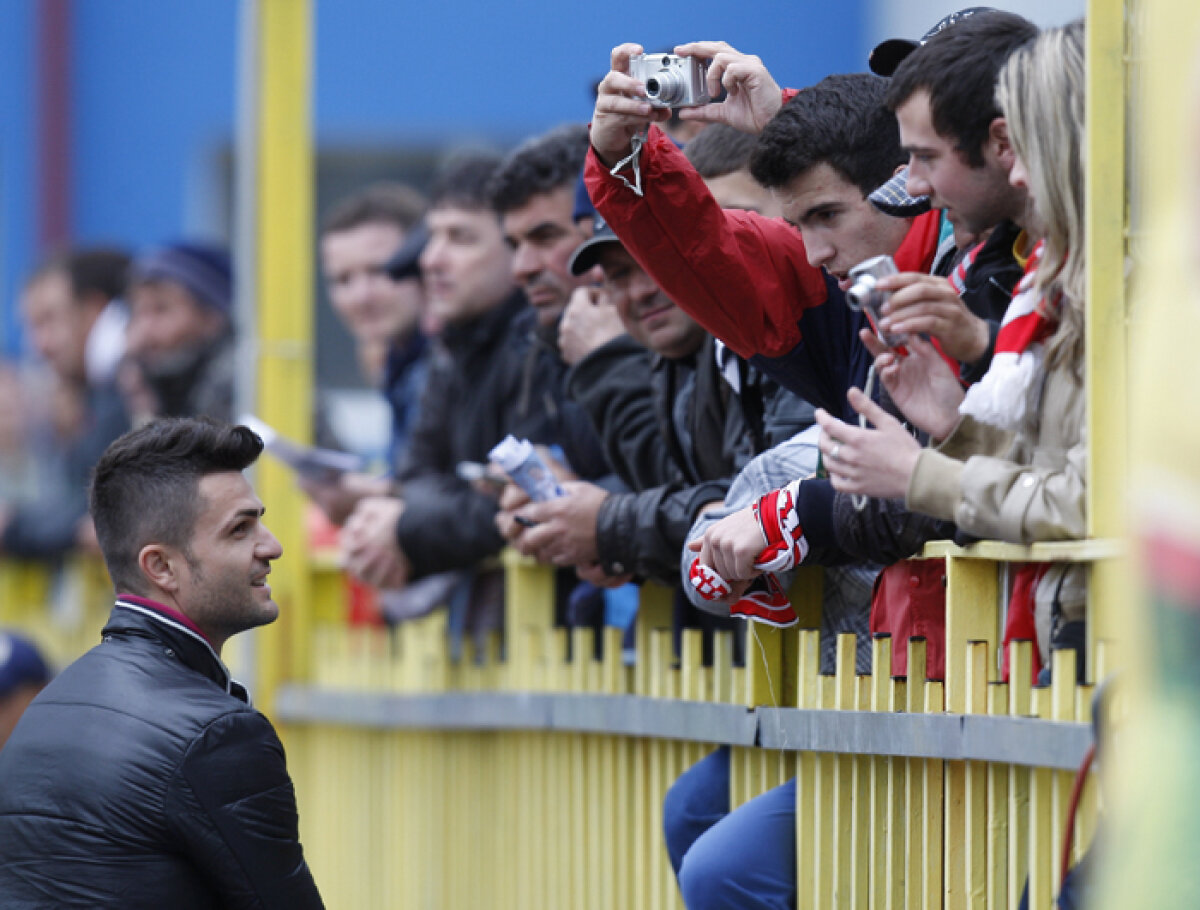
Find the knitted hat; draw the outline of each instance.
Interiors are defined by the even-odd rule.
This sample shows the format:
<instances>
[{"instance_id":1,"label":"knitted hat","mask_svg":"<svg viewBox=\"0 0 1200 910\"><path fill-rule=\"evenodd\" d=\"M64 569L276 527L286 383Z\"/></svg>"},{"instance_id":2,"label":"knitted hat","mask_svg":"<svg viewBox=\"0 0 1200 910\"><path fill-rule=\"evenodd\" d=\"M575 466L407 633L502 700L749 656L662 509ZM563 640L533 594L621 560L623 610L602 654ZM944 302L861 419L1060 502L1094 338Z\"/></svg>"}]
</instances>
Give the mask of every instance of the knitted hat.
<instances>
[{"instance_id":1,"label":"knitted hat","mask_svg":"<svg viewBox=\"0 0 1200 910\"><path fill-rule=\"evenodd\" d=\"M135 259L131 271L131 284L166 281L181 285L201 304L227 314L231 312L233 283L232 266L228 252L220 247L197 243L177 243L148 251Z\"/></svg>"},{"instance_id":2,"label":"knitted hat","mask_svg":"<svg viewBox=\"0 0 1200 910\"><path fill-rule=\"evenodd\" d=\"M24 637L8 631L0 631L0 697L6 697L25 684L43 684L49 681L51 674L45 662L34 645Z\"/></svg>"}]
</instances>

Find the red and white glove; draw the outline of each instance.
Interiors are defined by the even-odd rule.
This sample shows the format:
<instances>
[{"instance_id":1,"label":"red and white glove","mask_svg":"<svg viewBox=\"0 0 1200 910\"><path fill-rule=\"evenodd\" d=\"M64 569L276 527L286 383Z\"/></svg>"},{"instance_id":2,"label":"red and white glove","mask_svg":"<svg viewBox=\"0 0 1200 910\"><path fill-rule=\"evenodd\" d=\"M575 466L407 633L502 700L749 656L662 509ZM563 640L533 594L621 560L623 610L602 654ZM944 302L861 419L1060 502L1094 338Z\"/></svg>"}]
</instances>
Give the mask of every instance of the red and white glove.
<instances>
[{"instance_id":1,"label":"red and white glove","mask_svg":"<svg viewBox=\"0 0 1200 910\"><path fill-rule=\"evenodd\" d=\"M790 600L775 575L769 573L762 576L766 584L766 590L749 591L731 606L731 615L763 623L780 628L788 627L797 623L798 617Z\"/></svg>"},{"instance_id":2,"label":"red and white glove","mask_svg":"<svg viewBox=\"0 0 1200 910\"><path fill-rule=\"evenodd\" d=\"M689 572L689 581L703 599L709 601L719 600L731 594L731 586L712 568L700 563L699 556L693 559Z\"/></svg>"},{"instance_id":3,"label":"red and white glove","mask_svg":"<svg viewBox=\"0 0 1200 910\"><path fill-rule=\"evenodd\" d=\"M798 479L780 489L769 492L760 498L752 508L767 545L756 558L754 568L767 572L778 572L787 571L802 563L808 553L809 547L799 522L795 506L798 499L799 486L802 481Z\"/></svg>"},{"instance_id":4,"label":"red and white glove","mask_svg":"<svg viewBox=\"0 0 1200 910\"><path fill-rule=\"evenodd\" d=\"M785 627L795 624L798 619L790 600L776 577L769 573L764 575L765 590L750 590L730 606L730 615L779 627ZM703 599L710 601L721 600L731 593L731 586L712 568L701 564L698 557L693 560L689 570L689 580Z\"/></svg>"}]
</instances>

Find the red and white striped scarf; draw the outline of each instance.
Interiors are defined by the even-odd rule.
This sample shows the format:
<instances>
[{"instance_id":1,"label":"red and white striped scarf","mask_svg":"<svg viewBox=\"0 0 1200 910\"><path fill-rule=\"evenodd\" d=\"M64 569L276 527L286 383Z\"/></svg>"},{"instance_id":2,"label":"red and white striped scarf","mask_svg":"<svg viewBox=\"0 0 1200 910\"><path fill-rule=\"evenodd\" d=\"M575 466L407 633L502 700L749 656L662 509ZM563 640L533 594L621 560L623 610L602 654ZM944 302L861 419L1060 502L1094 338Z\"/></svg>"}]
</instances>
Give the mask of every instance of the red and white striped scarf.
<instances>
[{"instance_id":1,"label":"red and white striped scarf","mask_svg":"<svg viewBox=\"0 0 1200 910\"><path fill-rule=\"evenodd\" d=\"M959 410L961 414L1004 430L1017 431L1031 427L1037 413L1043 379L1044 343L1058 327L1061 294L1048 299L1034 289L1034 280L1042 252L1040 241L1030 256L1023 276L1001 324L991 365L982 379L968 390Z\"/></svg>"}]
</instances>

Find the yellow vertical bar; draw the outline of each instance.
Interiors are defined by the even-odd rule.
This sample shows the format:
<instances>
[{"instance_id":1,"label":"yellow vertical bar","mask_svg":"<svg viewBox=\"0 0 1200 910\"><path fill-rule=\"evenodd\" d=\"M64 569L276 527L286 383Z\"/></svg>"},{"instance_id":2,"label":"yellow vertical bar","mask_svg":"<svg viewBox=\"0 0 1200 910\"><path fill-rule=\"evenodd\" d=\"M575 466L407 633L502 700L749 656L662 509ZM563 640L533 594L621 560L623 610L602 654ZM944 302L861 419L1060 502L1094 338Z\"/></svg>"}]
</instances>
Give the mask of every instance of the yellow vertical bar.
<instances>
[{"instance_id":1,"label":"yellow vertical bar","mask_svg":"<svg viewBox=\"0 0 1200 910\"><path fill-rule=\"evenodd\" d=\"M944 764L939 760L926 760L924 764L924 808L922 837L925 866L923 874L923 910L936 910L942 906L943 882L942 849L945 832L943 805ZM923 709L926 714L942 713L945 709L945 695L943 683L928 680L925 684Z\"/></svg>"},{"instance_id":2,"label":"yellow vertical bar","mask_svg":"<svg viewBox=\"0 0 1200 910\"><path fill-rule=\"evenodd\" d=\"M917 759L906 759L906 788L905 803L907 811L905 830L905 856L906 908L916 910L923 906L924 883L929 859L925 854L924 832L927 809L925 791L926 766L930 762ZM913 638L908 641L908 671L906 712L912 714L922 713L926 682L926 641ZM939 813L942 800L938 799ZM940 894L940 878L937 885Z\"/></svg>"},{"instance_id":3,"label":"yellow vertical bar","mask_svg":"<svg viewBox=\"0 0 1200 910\"><path fill-rule=\"evenodd\" d=\"M1128 219L1126 176L1125 3L1121 0L1089 0L1087 22L1086 165L1085 238L1088 273L1088 294L1085 336L1088 460L1087 509L1089 537L1123 537L1128 526L1125 511L1129 435L1126 289L1125 285L1126 247L1124 232ZM1089 642L1116 635L1116 616L1131 600L1128 568L1119 561L1103 560L1095 564L1089 589Z\"/></svg>"},{"instance_id":4,"label":"yellow vertical bar","mask_svg":"<svg viewBox=\"0 0 1200 910\"><path fill-rule=\"evenodd\" d=\"M896 760L881 756L871 759L870 791L870 860L869 865L870 905L879 909L886 906L889 883L887 873L888 855L894 833L891 826L890 802L896 796L889 792L889 770ZM891 711L890 696L892 691L890 638L880 637L872 641L872 666L870 700L870 710L879 713Z\"/></svg>"},{"instance_id":5,"label":"yellow vertical bar","mask_svg":"<svg viewBox=\"0 0 1200 910\"><path fill-rule=\"evenodd\" d=\"M986 902L988 825L987 802L987 769L983 762L966 762L964 766L965 846L965 907L982 907ZM967 668L967 714L986 714L988 702L988 642L975 642L970 645ZM947 840L954 838L952 831Z\"/></svg>"},{"instance_id":6,"label":"yellow vertical bar","mask_svg":"<svg viewBox=\"0 0 1200 910\"><path fill-rule=\"evenodd\" d=\"M946 561L946 609L945 676L946 710L952 713L966 713L966 665L969 642L988 642L988 680L997 678L993 656L998 634L998 581L995 563L983 560L948 557Z\"/></svg>"},{"instance_id":7,"label":"yellow vertical bar","mask_svg":"<svg viewBox=\"0 0 1200 910\"><path fill-rule=\"evenodd\" d=\"M1075 720L1076 693L1076 651L1069 649L1052 651L1051 719L1060 722L1070 722ZM1070 797L1074 782L1074 773L1069 771L1055 772L1053 779L1051 835L1053 861L1051 867L1053 890L1056 895L1060 888L1061 869L1059 860L1061 856Z\"/></svg>"},{"instance_id":8,"label":"yellow vertical bar","mask_svg":"<svg viewBox=\"0 0 1200 910\"><path fill-rule=\"evenodd\" d=\"M819 836L816 825L815 758L813 752L801 752L797 761L796 808L797 883L798 906L812 905L816 894L817 870L817 841ZM799 633L798 646L796 703L800 708L811 709L818 707L819 632L813 630L803 630Z\"/></svg>"},{"instance_id":9,"label":"yellow vertical bar","mask_svg":"<svg viewBox=\"0 0 1200 910\"><path fill-rule=\"evenodd\" d=\"M989 764L987 770L987 827L988 888L987 895L987 910L1006 910L1008 903L1009 831L1008 803L1010 766ZM992 716L1002 716L1008 713L1008 688L1006 684L994 683L988 689L988 713Z\"/></svg>"},{"instance_id":10,"label":"yellow vertical bar","mask_svg":"<svg viewBox=\"0 0 1200 910\"><path fill-rule=\"evenodd\" d=\"M747 622L745 651L746 667L746 681L745 704L749 707L764 705L780 707L782 686L785 680L782 662L783 651L782 638L785 630L753 622Z\"/></svg>"},{"instance_id":11,"label":"yellow vertical bar","mask_svg":"<svg viewBox=\"0 0 1200 910\"><path fill-rule=\"evenodd\" d=\"M864 860L866 853L865 831L857 822L856 806L867 807L866 799L855 799L854 784L854 758L849 755L839 755L828 758L833 767L833 807L832 811L834 876L833 889L833 906L852 907L865 906L865 889L855 892L856 865ZM835 676L835 709L842 711L854 710L857 706L855 667L855 635L841 633L837 636Z\"/></svg>"},{"instance_id":12,"label":"yellow vertical bar","mask_svg":"<svg viewBox=\"0 0 1200 910\"><path fill-rule=\"evenodd\" d=\"M546 630L553 627L555 595L554 590L554 572L550 567L542 566L512 550L505 550L501 557L505 572L505 639L509 651L507 659L510 673L521 677L528 673L529 665L534 658L525 648L531 639L524 633L526 629Z\"/></svg>"},{"instance_id":13,"label":"yellow vertical bar","mask_svg":"<svg viewBox=\"0 0 1200 910\"><path fill-rule=\"evenodd\" d=\"M1029 826L1028 849L1029 874L1028 881L1030 910L1051 910L1053 890L1052 868L1054 864L1052 820L1052 771L1044 768L1031 769L1029 804ZM1050 687L1040 687L1032 690L1032 711L1037 716L1048 720L1051 712Z\"/></svg>"},{"instance_id":14,"label":"yellow vertical bar","mask_svg":"<svg viewBox=\"0 0 1200 910\"><path fill-rule=\"evenodd\" d=\"M815 825L817 897L813 907L835 907L833 897L838 860L835 847L835 828L838 822L835 813L837 807L835 769L837 756L827 753L815 753L815 784L816 821ZM835 677L817 676L818 702L816 708L831 709L835 706Z\"/></svg>"},{"instance_id":15,"label":"yellow vertical bar","mask_svg":"<svg viewBox=\"0 0 1200 910\"><path fill-rule=\"evenodd\" d=\"M311 9L308 0L258 0L257 9L258 60L255 180L256 193L255 300L257 307L257 411L283 435L302 440L312 438L312 264L313 180L310 115L311 75ZM258 704L270 714L277 686L286 678L307 679L311 644L308 549L303 517L304 500L286 468L268 460L261 465L257 476L258 496L269 505L269 523L287 554L271 577L274 595L281 608L280 620L258 633Z\"/></svg>"},{"instance_id":16,"label":"yellow vertical bar","mask_svg":"<svg viewBox=\"0 0 1200 910\"><path fill-rule=\"evenodd\" d=\"M1014 765L1009 769L1009 836L1008 903L1010 910L1016 910L1028 876L1029 868L1030 795L1031 773L1028 768ZM1020 641L1009 644L1010 674L1008 711L1011 716L1030 716L1031 710L1032 642Z\"/></svg>"}]
</instances>

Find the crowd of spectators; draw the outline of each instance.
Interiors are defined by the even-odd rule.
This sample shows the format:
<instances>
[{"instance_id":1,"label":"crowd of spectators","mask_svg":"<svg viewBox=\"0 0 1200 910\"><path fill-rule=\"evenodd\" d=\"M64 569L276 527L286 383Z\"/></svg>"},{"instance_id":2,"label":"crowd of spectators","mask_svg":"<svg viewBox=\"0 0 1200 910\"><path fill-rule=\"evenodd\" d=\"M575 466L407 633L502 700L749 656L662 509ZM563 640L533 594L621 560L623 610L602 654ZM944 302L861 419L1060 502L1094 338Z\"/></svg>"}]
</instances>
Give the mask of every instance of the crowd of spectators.
<instances>
[{"instance_id":1,"label":"crowd of spectators","mask_svg":"<svg viewBox=\"0 0 1200 910\"><path fill-rule=\"evenodd\" d=\"M304 491L340 531L344 566L380 593L383 619L394 623L444 607L454 645L503 628L503 571L496 557L506 545L555 569L559 623L630 627L631 586L653 581L674 589L676 629L795 623L787 591L798 566L823 566L822 670L830 670L838 632L858 634L858 671L870 671L870 635L892 636L894 672L906 674L906 640L927 639L930 679L944 674L944 564L914 557L932 539L999 539L1023 544L1085 535L1086 442L1083 427L1083 23L1042 31L1015 14L973 8L942 19L917 41L889 40L874 50L867 73L832 75L800 91L779 87L762 61L718 41L679 45L676 55L707 61L708 104L672 109L652 104L629 62L644 49L631 43L614 48L590 125L560 126L501 155L465 151L448 156L427 196L401 184L377 184L337 203L320 224L320 264L331 304L354 338L360 369L390 405L392 438L386 472L302 478ZM200 243L180 243L128 257L117 250L81 250L49 260L28 279L22 305L32 346L52 371L54 407L37 421L18 395L0 396L0 549L9 555L55 557L90 541L83 492L89 466L125 427L162 414L232 417L234 328L230 257ZM795 903L794 780L729 812L729 750L720 748L681 776L665 803L666 843L687 907L784 907ZM1079 567L1051 564L1017 570L1004 637L1034 640L1042 677L1054 648L1083 648L1087 581ZM561 495L536 502L488 459L508 435L531 442L555 476ZM889 256L899 272L877 282L878 312L850 306L858 265ZM56 456L24 458L20 438Z\"/></svg>"}]
</instances>

